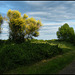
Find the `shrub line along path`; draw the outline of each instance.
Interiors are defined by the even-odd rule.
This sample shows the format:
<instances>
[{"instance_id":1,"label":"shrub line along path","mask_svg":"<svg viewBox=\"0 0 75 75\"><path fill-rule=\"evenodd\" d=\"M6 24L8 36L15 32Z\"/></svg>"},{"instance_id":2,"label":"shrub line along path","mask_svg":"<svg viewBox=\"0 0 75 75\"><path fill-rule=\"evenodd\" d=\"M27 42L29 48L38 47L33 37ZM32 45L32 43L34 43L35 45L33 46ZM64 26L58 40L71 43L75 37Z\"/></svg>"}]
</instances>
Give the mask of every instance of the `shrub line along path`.
<instances>
[{"instance_id":1,"label":"shrub line along path","mask_svg":"<svg viewBox=\"0 0 75 75\"><path fill-rule=\"evenodd\" d=\"M71 63L58 73L59 74L75 74L75 60L73 60L72 63Z\"/></svg>"}]
</instances>

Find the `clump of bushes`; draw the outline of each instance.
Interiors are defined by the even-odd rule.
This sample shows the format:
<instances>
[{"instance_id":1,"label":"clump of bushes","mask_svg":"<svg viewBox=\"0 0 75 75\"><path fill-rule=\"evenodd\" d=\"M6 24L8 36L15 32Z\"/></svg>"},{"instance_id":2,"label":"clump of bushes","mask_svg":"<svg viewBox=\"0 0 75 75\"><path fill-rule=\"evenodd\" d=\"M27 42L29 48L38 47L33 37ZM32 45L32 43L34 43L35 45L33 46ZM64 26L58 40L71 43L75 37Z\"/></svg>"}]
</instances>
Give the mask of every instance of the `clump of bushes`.
<instances>
[{"instance_id":1,"label":"clump of bushes","mask_svg":"<svg viewBox=\"0 0 75 75\"><path fill-rule=\"evenodd\" d=\"M57 30L57 34L58 40L65 41L75 44L75 35L73 27L69 27L69 26L66 22L63 26L59 27L58 32Z\"/></svg>"},{"instance_id":2,"label":"clump of bushes","mask_svg":"<svg viewBox=\"0 0 75 75\"><path fill-rule=\"evenodd\" d=\"M19 65L25 65L34 63L43 59L51 58L52 57L62 53L62 49L59 48L58 45L56 45L52 46L47 43L36 43L24 42L26 43L17 44L13 43L5 45L1 48L0 53L0 73L2 73L7 70L12 69L18 66Z\"/></svg>"}]
</instances>

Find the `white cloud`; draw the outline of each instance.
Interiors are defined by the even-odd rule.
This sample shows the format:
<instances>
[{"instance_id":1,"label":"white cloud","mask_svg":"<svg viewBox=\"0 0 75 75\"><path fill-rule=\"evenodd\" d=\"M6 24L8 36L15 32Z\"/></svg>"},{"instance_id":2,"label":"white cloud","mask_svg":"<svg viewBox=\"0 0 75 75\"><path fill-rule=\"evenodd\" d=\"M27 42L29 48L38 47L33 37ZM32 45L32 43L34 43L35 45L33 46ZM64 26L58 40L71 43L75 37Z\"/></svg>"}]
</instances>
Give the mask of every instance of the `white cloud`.
<instances>
[{"instance_id":1,"label":"white cloud","mask_svg":"<svg viewBox=\"0 0 75 75\"><path fill-rule=\"evenodd\" d=\"M34 11L35 9L35 12L29 12L28 14L32 16L37 16L41 17L42 21L53 21L62 22L70 20L75 20L75 16L74 12L75 14L74 8L75 10L75 5L74 7L75 3L74 1L68 1L70 2L66 1L65 2L63 1L64 2L59 1L55 2L57 1L52 1L54 2L50 1L48 2L41 2L43 3L39 2L28 2L29 4L33 4L31 5L35 7ZM39 5L43 5L42 4L44 5L40 7ZM36 5L38 5L37 9L36 6ZM36 12L36 10L37 10L37 11ZM38 12L38 10L39 10L39 11Z\"/></svg>"},{"instance_id":2,"label":"white cloud","mask_svg":"<svg viewBox=\"0 0 75 75\"><path fill-rule=\"evenodd\" d=\"M62 23L57 22L59 23L44 23L44 25L50 25L48 26L53 25L59 26L57 25L62 25L66 22L60 22Z\"/></svg>"},{"instance_id":3,"label":"white cloud","mask_svg":"<svg viewBox=\"0 0 75 75\"><path fill-rule=\"evenodd\" d=\"M44 25L50 25L48 26L52 25L56 25L56 26L60 25L60 26L66 23L68 23L70 25L75 25L75 22L70 22L72 21L69 22L68 20L67 22L63 22L59 23L60 22L56 23L58 22L54 23L44 23Z\"/></svg>"},{"instance_id":4,"label":"white cloud","mask_svg":"<svg viewBox=\"0 0 75 75\"><path fill-rule=\"evenodd\" d=\"M41 12L37 11L39 12L27 12L28 15L47 15L49 13L47 12Z\"/></svg>"},{"instance_id":5,"label":"white cloud","mask_svg":"<svg viewBox=\"0 0 75 75\"><path fill-rule=\"evenodd\" d=\"M27 4L34 6L41 6L45 4L47 2L45 1L26 1Z\"/></svg>"}]
</instances>

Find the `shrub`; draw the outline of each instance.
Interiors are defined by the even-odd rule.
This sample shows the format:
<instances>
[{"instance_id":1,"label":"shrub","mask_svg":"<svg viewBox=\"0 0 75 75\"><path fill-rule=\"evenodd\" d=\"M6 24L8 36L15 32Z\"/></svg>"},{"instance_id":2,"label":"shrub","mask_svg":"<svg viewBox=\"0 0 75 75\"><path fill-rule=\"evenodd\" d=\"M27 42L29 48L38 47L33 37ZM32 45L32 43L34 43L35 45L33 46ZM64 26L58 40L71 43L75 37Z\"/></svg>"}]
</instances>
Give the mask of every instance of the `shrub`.
<instances>
[{"instance_id":1,"label":"shrub","mask_svg":"<svg viewBox=\"0 0 75 75\"><path fill-rule=\"evenodd\" d=\"M39 35L38 29L39 31L39 29L42 25L41 21L39 19L38 21L33 18L27 18L29 17L25 14L22 16L24 17L22 17L20 12L16 10L11 11L13 10L8 10L7 15L9 19L9 26L10 30L9 35L10 33L9 38L10 39L17 42L24 42L24 38L28 39L28 38L32 39L34 35L34 37L40 36Z\"/></svg>"},{"instance_id":2,"label":"shrub","mask_svg":"<svg viewBox=\"0 0 75 75\"><path fill-rule=\"evenodd\" d=\"M62 53L62 49L61 49L56 45L52 46L47 43L46 44L44 43L38 43L24 42L26 43L17 44L13 43L7 44L2 47L0 51L0 71L1 73L9 69L11 69L17 67L18 65L22 65L31 64L35 62L40 61L40 60L49 58L59 54Z\"/></svg>"},{"instance_id":3,"label":"shrub","mask_svg":"<svg viewBox=\"0 0 75 75\"><path fill-rule=\"evenodd\" d=\"M1 25L3 22L3 18L0 14L0 34L1 32Z\"/></svg>"}]
</instances>

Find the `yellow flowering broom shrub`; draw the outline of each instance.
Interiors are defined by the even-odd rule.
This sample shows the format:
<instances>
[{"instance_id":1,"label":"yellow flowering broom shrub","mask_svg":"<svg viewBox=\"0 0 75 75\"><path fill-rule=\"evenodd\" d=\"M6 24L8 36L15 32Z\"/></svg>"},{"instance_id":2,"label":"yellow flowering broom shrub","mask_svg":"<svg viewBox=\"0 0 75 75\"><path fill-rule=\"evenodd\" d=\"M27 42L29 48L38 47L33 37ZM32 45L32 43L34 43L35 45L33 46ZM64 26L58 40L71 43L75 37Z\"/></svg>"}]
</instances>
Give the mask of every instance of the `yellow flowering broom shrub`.
<instances>
[{"instance_id":1,"label":"yellow flowering broom shrub","mask_svg":"<svg viewBox=\"0 0 75 75\"><path fill-rule=\"evenodd\" d=\"M12 9L8 10L7 15L9 19L10 35L9 38L16 41L16 40L20 41L18 40L23 41L24 41L24 38L28 38L26 39L30 38L30 40L33 36L36 37L39 35L38 29L39 31L39 29L42 25L41 21L39 19L38 21L36 20L32 17L33 18L28 18L28 15L24 14L23 17L22 17L20 12L15 10L10 10Z\"/></svg>"},{"instance_id":2,"label":"yellow flowering broom shrub","mask_svg":"<svg viewBox=\"0 0 75 75\"><path fill-rule=\"evenodd\" d=\"M0 34L1 32L1 25L3 22L3 18L0 14Z\"/></svg>"}]
</instances>

